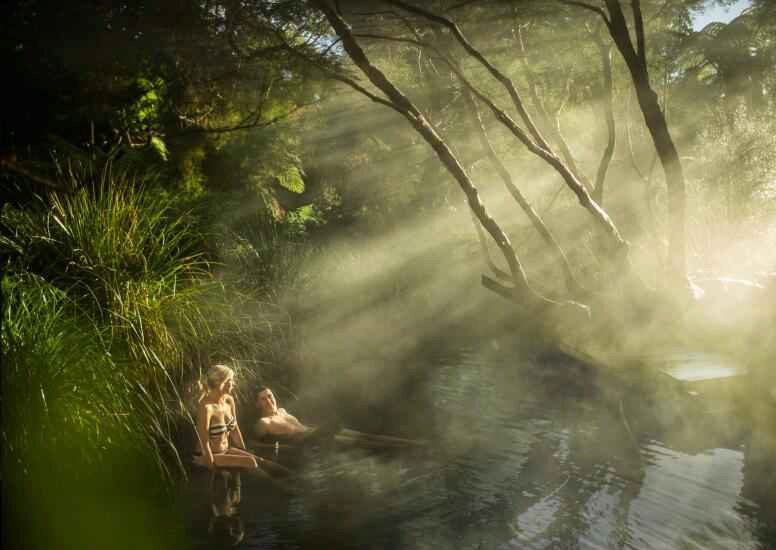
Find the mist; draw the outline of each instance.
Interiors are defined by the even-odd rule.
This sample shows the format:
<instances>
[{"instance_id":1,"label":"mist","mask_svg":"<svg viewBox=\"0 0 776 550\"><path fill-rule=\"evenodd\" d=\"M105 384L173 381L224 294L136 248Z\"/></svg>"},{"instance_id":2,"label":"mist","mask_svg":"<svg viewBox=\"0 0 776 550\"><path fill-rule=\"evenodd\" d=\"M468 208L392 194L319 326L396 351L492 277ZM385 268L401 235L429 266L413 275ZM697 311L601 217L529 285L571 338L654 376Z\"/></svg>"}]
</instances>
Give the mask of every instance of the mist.
<instances>
[{"instance_id":1,"label":"mist","mask_svg":"<svg viewBox=\"0 0 776 550\"><path fill-rule=\"evenodd\" d=\"M450 2L294 1L184 4L169 12L141 4L95 6L78 3L58 11L37 4L9 7L13 103L0 124L0 177L9 196L0 212L0 258L3 263L4 440L9 494L21 503L12 520L20 539L40 526L33 547L60 540L96 548L116 537L106 515L92 531L70 532L85 517L44 494L57 484L97 512L102 485L122 495L108 511L135 509L130 529L160 548L238 544L253 548L472 548L759 548L773 544L776 381L773 327L776 322L776 16L772 2L712 0ZM165 515L174 535L155 537L137 525L161 509L183 511L185 519ZM271 388L279 403L268 411L257 398L258 388ZM231 384L212 385L211 372L227 372Z\"/></svg>"}]
</instances>

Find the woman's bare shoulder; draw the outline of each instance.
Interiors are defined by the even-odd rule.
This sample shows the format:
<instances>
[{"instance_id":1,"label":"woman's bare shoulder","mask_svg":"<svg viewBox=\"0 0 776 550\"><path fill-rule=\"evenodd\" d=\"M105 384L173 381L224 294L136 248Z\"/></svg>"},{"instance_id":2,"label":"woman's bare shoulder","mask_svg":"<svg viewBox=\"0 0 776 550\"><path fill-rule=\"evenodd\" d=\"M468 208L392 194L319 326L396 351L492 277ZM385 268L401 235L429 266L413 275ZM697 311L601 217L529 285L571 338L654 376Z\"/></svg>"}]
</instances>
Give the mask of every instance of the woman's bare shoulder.
<instances>
[{"instance_id":1,"label":"woman's bare shoulder","mask_svg":"<svg viewBox=\"0 0 776 550\"><path fill-rule=\"evenodd\" d=\"M212 415L215 409L215 405L211 403L205 402L204 401L199 403L197 411L199 415L204 416L209 414Z\"/></svg>"}]
</instances>

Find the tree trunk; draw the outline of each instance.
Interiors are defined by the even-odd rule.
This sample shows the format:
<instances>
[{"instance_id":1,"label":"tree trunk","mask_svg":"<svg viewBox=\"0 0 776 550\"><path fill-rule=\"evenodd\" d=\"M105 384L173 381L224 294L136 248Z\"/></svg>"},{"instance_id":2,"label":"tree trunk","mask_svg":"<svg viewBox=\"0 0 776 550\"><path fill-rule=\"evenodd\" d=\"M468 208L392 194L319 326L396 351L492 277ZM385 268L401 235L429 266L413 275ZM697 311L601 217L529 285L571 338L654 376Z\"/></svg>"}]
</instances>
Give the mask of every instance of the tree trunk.
<instances>
[{"instance_id":1,"label":"tree trunk","mask_svg":"<svg viewBox=\"0 0 776 550\"><path fill-rule=\"evenodd\" d=\"M525 131L504 111L497 106L492 99L481 91L469 81L457 65L440 53L440 55L464 86L489 108L497 120L503 124L512 134L532 152L554 168L577 197L580 203L592 216L603 232L608 258L627 276L632 276L629 255L629 246L606 211L592 199L587 188L547 143L525 108L519 93L511 79L497 68L478 50L472 45L453 21L416 6L407 4L400 0L385 0L390 4L427 19L448 29L467 53L481 64L507 91L527 130Z\"/></svg>"},{"instance_id":2,"label":"tree trunk","mask_svg":"<svg viewBox=\"0 0 776 550\"><path fill-rule=\"evenodd\" d=\"M550 249L563 273L568 291L574 296L581 297L585 294L584 290L574 277L573 272L564 252L544 222L539 215L514 183L509 172L497 155L489 139L477 105L476 100L468 89L463 95L469 107L482 148L499 175L503 183L511 195L528 217L533 226L543 239Z\"/></svg>"},{"instance_id":3,"label":"tree trunk","mask_svg":"<svg viewBox=\"0 0 776 550\"><path fill-rule=\"evenodd\" d=\"M668 201L669 246L668 255L669 276L672 281L682 287L687 287L685 243L685 198L686 194L684 177L677 150L670 134L665 116L659 104L657 95L650 85L646 59L643 23L639 0L633 0L632 4L637 42L634 48L619 0L605 0L610 16L606 23L615 44L626 62L634 84L638 101L648 129L664 171L667 189Z\"/></svg>"},{"instance_id":4,"label":"tree trunk","mask_svg":"<svg viewBox=\"0 0 776 550\"><path fill-rule=\"evenodd\" d=\"M592 197L602 207L604 203L604 188L607 172L614 153L616 142L616 132L613 108L613 92L612 69L611 48L604 45L598 35L594 35L594 41L598 47L601 58L603 71L603 81L601 102L607 128L607 144L598 166Z\"/></svg>"},{"instance_id":5,"label":"tree trunk","mask_svg":"<svg viewBox=\"0 0 776 550\"><path fill-rule=\"evenodd\" d=\"M402 114L433 149L442 163L458 183L466 196L471 210L499 248L508 265L514 288L506 288L489 279L482 278L488 288L519 302L532 309L545 307L549 305L561 305L538 294L529 286L523 267L508 238L497 223L488 213L480 198L479 193L462 166L449 147L429 123L417 107L376 66L372 65L365 53L357 42L345 21L325 0L315 0L311 2L323 13L341 40L344 48L351 59L375 86L387 96L388 101L381 100Z\"/></svg>"},{"instance_id":6,"label":"tree trunk","mask_svg":"<svg viewBox=\"0 0 776 550\"><path fill-rule=\"evenodd\" d=\"M667 186L668 204L669 238L668 262L671 274L680 282L686 279L685 235L685 208L686 193L684 177L677 150L670 135L665 117L659 106L656 93L650 88L648 82L641 82L636 85L638 99L648 128L664 171Z\"/></svg>"}]
</instances>

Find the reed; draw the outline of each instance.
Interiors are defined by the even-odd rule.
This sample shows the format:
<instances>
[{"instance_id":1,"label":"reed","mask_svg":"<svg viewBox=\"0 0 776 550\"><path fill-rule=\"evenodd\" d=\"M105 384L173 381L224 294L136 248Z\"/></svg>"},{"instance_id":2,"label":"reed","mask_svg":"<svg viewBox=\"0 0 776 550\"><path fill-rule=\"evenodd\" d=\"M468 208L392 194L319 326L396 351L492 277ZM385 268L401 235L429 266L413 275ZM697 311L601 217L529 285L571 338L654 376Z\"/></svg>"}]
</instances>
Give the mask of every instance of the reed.
<instances>
[{"instance_id":1,"label":"reed","mask_svg":"<svg viewBox=\"0 0 776 550\"><path fill-rule=\"evenodd\" d=\"M3 435L12 441L13 464L27 464L32 457L66 456L86 472L89 464L108 460L109 450L129 446L147 453L168 480L184 472L178 434L191 420L190 410L197 393L194 382L211 362L228 361L237 368L239 377L247 382L282 379L294 336L292 318L278 302L278 287L292 284L301 259L293 242L275 224L241 223L245 236L230 228L235 242L249 243L254 261L234 262L229 247L221 240L222 257L206 258L204 244L213 237L202 230L197 213L182 210L176 200L146 179L106 165L102 170L70 168L62 173L71 192L56 193L23 208L4 207L0 219L0 248L4 266L3 344L4 382L4 408L8 408ZM69 442L76 442L70 452L60 455Z\"/></svg>"},{"instance_id":2,"label":"reed","mask_svg":"<svg viewBox=\"0 0 776 550\"><path fill-rule=\"evenodd\" d=\"M87 470L105 459L106 444L143 448L153 455L151 441L137 426L137 414L149 405L137 391L136 384L117 363L105 345L108 335L105 329L91 323L77 313L77 307L64 292L36 275L5 275L2 281L3 302L1 327L3 405L4 479L14 479L54 471Z\"/></svg>"},{"instance_id":3,"label":"reed","mask_svg":"<svg viewBox=\"0 0 776 550\"><path fill-rule=\"evenodd\" d=\"M26 403L31 407L39 395L46 395L44 379L67 380L68 384L55 386L62 397L55 402L72 403L73 410L119 421L124 431L152 452L163 470L178 463L172 435L186 409L178 390L192 369L190 355L212 331L219 289L208 272L208 264L197 250L202 237L192 230L184 215L173 213L172 199L125 172L111 170L109 166L96 175L88 171L68 171L68 183L74 192L53 194L33 208L22 210L3 209L3 246L8 274L9 294L4 314L11 322L2 353L20 363L9 374L14 385L25 372L36 377L36 386L18 385L20 398L34 397ZM40 334L26 312L48 307L55 307L41 318L51 318L51 329ZM22 433L30 432L49 399L41 398L36 415L20 415L17 425ZM114 441L114 431L97 423L100 442ZM58 346L39 339L47 333L67 334ZM94 381L89 389L68 382L82 378ZM42 367L47 364L60 365L56 375ZM71 436L67 423L62 438ZM72 426L90 424L85 420ZM90 450L98 443L84 445Z\"/></svg>"}]
</instances>

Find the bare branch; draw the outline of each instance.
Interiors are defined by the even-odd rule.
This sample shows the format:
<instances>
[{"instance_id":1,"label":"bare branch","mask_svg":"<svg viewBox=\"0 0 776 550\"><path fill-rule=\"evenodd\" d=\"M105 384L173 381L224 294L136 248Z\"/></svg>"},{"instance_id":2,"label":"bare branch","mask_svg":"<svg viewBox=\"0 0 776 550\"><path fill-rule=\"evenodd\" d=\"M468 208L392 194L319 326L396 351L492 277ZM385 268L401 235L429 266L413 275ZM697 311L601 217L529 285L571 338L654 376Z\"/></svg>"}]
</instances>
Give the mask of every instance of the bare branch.
<instances>
[{"instance_id":1,"label":"bare branch","mask_svg":"<svg viewBox=\"0 0 776 550\"><path fill-rule=\"evenodd\" d=\"M605 11L601 8L597 6L592 5L585 2L573 0L559 0L560 3L581 8L595 13L601 17L607 26L610 26L610 22L607 16Z\"/></svg>"},{"instance_id":2,"label":"bare branch","mask_svg":"<svg viewBox=\"0 0 776 550\"><path fill-rule=\"evenodd\" d=\"M468 5L473 4L484 1L482 0L464 0L455 4L444 10L447 13L464 7Z\"/></svg>"},{"instance_id":3,"label":"bare branch","mask_svg":"<svg viewBox=\"0 0 776 550\"><path fill-rule=\"evenodd\" d=\"M433 46L421 41L407 38L402 38L397 40L414 44L432 49L448 66L464 86L489 108L497 120L502 124L533 153L541 158L556 170L577 197L581 205L589 211L612 239L614 248L624 247L628 246L609 216L593 199L585 186L573 172L548 147L543 147L535 142L510 116L496 105L491 99L472 84L466 77L458 66ZM381 38L380 35L373 35L374 38Z\"/></svg>"},{"instance_id":4,"label":"bare branch","mask_svg":"<svg viewBox=\"0 0 776 550\"><path fill-rule=\"evenodd\" d=\"M518 294L516 293L514 288L506 286L485 275L481 275L481 282L484 287L510 301L518 302Z\"/></svg>"},{"instance_id":5,"label":"bare branch","mask_svg":"<svg viewBox=\"0 0 776 550\"><path fill-rule=\"evenodd\" d=\"M598 35L591 33L595 44L598 48L602 63L603 73L603 90L602 107L607 128L607 144L600 161L596 176L595 186L593 190L593 197L599 204L603 204L605 178L613 155L616 142L616 130L613 109L612 51L610 45L605 45Z\"/></svg>"},{"instance_id":6,"label":"bare branch","mask_svg":"<svg viewBox=\"0 0 776 550\"><path fill-rule=\"evenodd\" d=\"M355 38L369 39L404 43L427 48L432 48L431 44L415 39L398 37L394 37L369 33L352 33Z\"/></svg>"},{"instance_id":7,"label":"bare branch","mask_svg":"<svg viewBox=\"0 0 776 550\"><path fill-rule=\"evenodd\" d=\"M516 37L513 30L513 36L519 45L521 53L520 59L529 82L529 96L539 117L543 130L548 133L558 147L563 158L573 173L590 192L593 188L579 168L569 146L564 137L560 127L560 114L570 96L570 79L566 83L566 95L554 115L554 126L537 89L536 78L528 62L527 53L523 36L522 28L518 26Z\"/></svg>"},{"instance_id":8,"label":"bare branch","mask_svg":"<svg viewBox=\"0 0 776 550\"><path fill-rule=\"evenodd\" d=\"M541 210L540 214L543 218L548 213L560 195L561 191L566 187L565 182L560 182L556 190L547 202L545 206Z\"/></svg>"},{"instance_id":9,"label":"bare branch","mask_svg":"<svg viewBox=\"0 0 776 550\"><path fill-rule=\"evenodd\" d=\"M584 290L576 280L564 252L544 222L536 211L513 181L511 175L496 153L491 143L481 117L477 103L471 91L467 91L464 95L472 117L483 151L490 161L510 194L527 216L536 230L553 253L564 276L568 291L575 296L580 296L584 294Z\"/></svg>"},{"instance_id":10,"label":"bare branch","mask_svg":"<svg viewBox=\"0 0 776 550\"><path fill-rule=\"evenodd\" d=\"M174 134L175 135L204 134L219 134L251 129L262 128L268 127L289 117L304 108L317 104L321 100L316 100L311 102L303 103L297 105L293 108L268 120L260 121L260 113L250 121L246 120L236 125L227 127L205 128L200 127L190 128Z\"/></svg>"},{"instance_id":11,"label":"bare branch","mask_svg":"<svg viewBox=\"0 0 776 550\"><path fill-rule=\"evenodd\" d=\"M296 48L288 44L285 44L286 51L298 57L333 79L344 83L371 100L375 102L390 108L396 111L400 114L405 114L400 110L391 102L369 91L354 80L336 71L321 64L320 59L312 59L301 52ZM339 37L335 42L339 42L343 39Z\"/></svg>"},{"instance_id":12,"label":"bare branch","mask_svg":"<svg viewBox=\"0 0 776 550\"><path fill-rule=\"evenodd\" d=\"M626 114L625 118L626 128L626 136L628 145L629 155L632 167L642 181L647 185L649 185L652 178L652 175L657 158L657 153L653 151L653 155L649 170L646 174L638 165L635 156L631 131L630 120L630 109L631 101L629 95L626 110Z\"/></svg>"},{"instance_id":13,"label":"bare branch","mask_svg":"<svg viewBox=\"0 0 776 550\"><path fill-rule=\"evenodd\" d=\"M338 38L332 42L322 53L322 56L325 57L337 44L341 42L341 40L342 39Z\"/></svg>"},{"instance_id":14,"label":"bare branch","mask_svg":"<svg viewBox=\"0 0 776 550\"><path fill-rule=\"evenodd\" d=\"M488 70L492 76L506 88L515 107L534 140L545 150L549 150L547 143L533 122L523 103L519 93L510 78L500 71L478 50L469 42L456 23L446 18L399 0L385 0L389 3L441 25L449 29L466 51Z\"/></svg>"},{"instance_id":15,"label":"bare branch","mask_svg":"<svg viewBox=\"0 0 776 550\"><path fill-rule=\"evenodd\" d=\"M474 212L470 210L471 218L477 234L479 244L486 264L498 279L509 282L513 279L509 273L499 268L492 259L490 254L482 227Z\"/></svg>"},{"instance_id":16,"label":"bare branch","mask_svg":"<svg viewBox=\"0 0 776 550\"><path fill-rule=\"evenodd\" d=\"M461 164L450 148L429 123L421 112L386 76L381 70L372 64L361 47L353 36L346 22L323 0L314 0L314 5L323 12L336 33L342 38L344 47L351 59L375 86L381 90L432 148L466 195L469 206L483 226L494 240L508 264L515 292L533 307L543 307L555 303L535 292L529 285L522 265L507 236L494 219L490 216L480 198L479 193Z\"/></svg>"},{"instance_id":17,"label":"bare branch","mask_svg":"<svg viewBox=\"0 0 776 550\"><path fill-rule=\"evenodd\" d=\"M375 102L390 108L400 114L405 114L400 110L394 104L389 101L370 92L355 81L342 75L332 72L324 70L324 72L334 79L344 83Z\"/></svg>"},{"instance_id":18,"label":"bare branch","mask_svg":"<svg viewBox=\"0 0 776 550\"><path fill-rule=\"evenodd\" d=\"M632 0L632 6L637 44L637 54L642 64L646 66L645 38L643 17L640 5L640 0Z\"/></svg>"},{"instance_id":19,"label":"bare branch","mask_svg":"<svg viewBox=\"0 0 776 550\"><path fill-rule=\"evenodd\" d=\"M637 71L647 65L641 65L641 60L638 53L634 47L628 28L627 22L621 7L619 0L605 0L607 6L610 14L611 20L608 28L611 36L629 67L632 73Z\"/></svg>"},{"instance_id":20,"label":"bare branch","mask_svg":"<svg viewBox=\"0 0 776 550\"><path fill-rule=\"evenodd\" d=\"M636 28L636 54L643 65L647 66L647 56L646 47L644 41L644 18L641 12L641 2L638 0L631 0L631 8L633 11L633 23Z\"/></svg>"}]
</instances>

